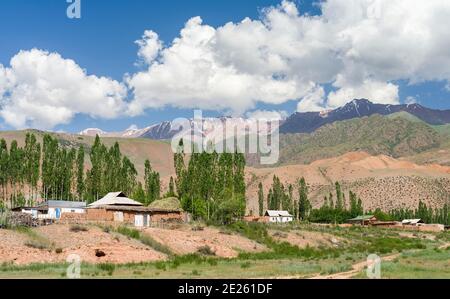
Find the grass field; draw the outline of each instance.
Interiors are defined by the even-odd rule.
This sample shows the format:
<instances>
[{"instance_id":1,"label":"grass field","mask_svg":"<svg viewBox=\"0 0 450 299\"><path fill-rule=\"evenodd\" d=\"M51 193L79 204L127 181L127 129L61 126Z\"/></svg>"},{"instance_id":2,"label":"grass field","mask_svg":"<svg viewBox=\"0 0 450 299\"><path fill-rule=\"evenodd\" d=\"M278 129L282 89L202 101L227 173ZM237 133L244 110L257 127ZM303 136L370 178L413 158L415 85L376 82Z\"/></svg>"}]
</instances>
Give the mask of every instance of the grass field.
<instances>
[{"instance_id":1,"label":"grass field","mask_svg":"<svg viewBox=\"0 0 450 299\"><path fill-rule=\"evenodd\" d=\"M369 254L376 254L382 257L395 255L396 259L382 262L382 278L450 278L450 251L447 247L450 237L448 232L438 234L426 233L412 233L405 236L405 232L383 229L354 227L348 228L308 225L270 226L239 223L222 229L224 231L237 232L246 237L265 245L269 250L258 253L241 252L237 258L229 259L213 257L199 254L193 254L181 256L172 255L168 261L114 265L116 264L81 264L81 278L215 278L313 278L319 276L338 274L352 270L354 265L365 261ZM35 264L19 266L4 262L0 267L0 278L66 278L69 264ZM293 233L300 232L325 233L339 238L340 242L334 246L325 246L298 248L287 241L275 241L268 232L270 230ZM154 249L155 247L167 252L167 248L141 237L140 241ZM365 278L365 270L354 273L355 278ZM132 234L129 230L121 234ZM138 234L131 236L139 240ZM31 232L25 231L28 235L33 236Z\"/></svg>"}]
</instances>

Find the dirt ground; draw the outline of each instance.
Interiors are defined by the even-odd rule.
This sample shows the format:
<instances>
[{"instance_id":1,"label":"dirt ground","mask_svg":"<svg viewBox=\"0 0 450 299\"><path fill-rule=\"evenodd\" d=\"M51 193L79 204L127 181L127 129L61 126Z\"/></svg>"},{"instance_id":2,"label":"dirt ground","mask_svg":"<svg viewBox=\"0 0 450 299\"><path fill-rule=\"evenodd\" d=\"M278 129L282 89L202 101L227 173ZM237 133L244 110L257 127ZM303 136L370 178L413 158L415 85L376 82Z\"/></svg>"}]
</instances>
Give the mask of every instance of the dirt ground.
<instances>
[{"instance_id":1,"label":"dirt ground","mask_svg":"<svg viewBox=\"0 0 450 299\"><path fill-rule=\"evenodd\" d=\"M88 232L71 232L69 225L52 225L34 229L41 240L45 240L48 248L44 249L31 248L25 244L31 239L28 235L8 230L0 230L0 262L13 262L14 264L21 265L35 263L49 263L64 262L70 254L78 254L83 262L92 263L120 263L143 262L162 260L166 258L166 256L142 244L138 241L129 239L123 236L111 233L107 233L96 227L88 227ZM106 256L100 257L96 256L97 249L104 252ZM62 253L57 253L55 249L62 249Z\"/></svg>"},{"instance_id":2,"label":"dirt ground","mask_svg":"<svg viewBox=\"0 0 450 299\"><path fill-rule=\"evenodd\" d=\"M332 247L337 247L346 242L345 240L329 234L317 232L303 231L293 231L287 232L272 230L268 232L274 239L280 242L287 242L300 248L311 247L317 247L321 246Z\"/></svg>"},{"instance_id":3,"label":"dirt ground","mask_svg":"<svg viewBox=\"0 0 450 299\"><path fill-rule=\"evenodd\" d=\"M148 228L143 231L159 242L165 244L176 254L185 254L196 253L198 249L204 246L209 246L212 251L219 257L230 258L236 257L241 252L260 252L266 250L266 247L253 241L240 236L239 235L224 233L217 229L205 227L203 230L197 231L193 231L190 226L184 226L175 230L155 228Z\"/></svg>"}]
</instances>

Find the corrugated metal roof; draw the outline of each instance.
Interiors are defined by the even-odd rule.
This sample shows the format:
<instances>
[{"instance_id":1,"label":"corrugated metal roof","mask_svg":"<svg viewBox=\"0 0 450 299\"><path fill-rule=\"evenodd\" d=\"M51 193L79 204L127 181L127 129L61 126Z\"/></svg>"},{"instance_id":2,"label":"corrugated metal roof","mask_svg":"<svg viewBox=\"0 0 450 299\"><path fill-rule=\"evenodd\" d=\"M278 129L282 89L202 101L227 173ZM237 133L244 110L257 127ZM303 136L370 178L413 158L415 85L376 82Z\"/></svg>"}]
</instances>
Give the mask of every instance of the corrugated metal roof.
<instances>
[{"instance_id":1,"label":"corrugated metal roof","mask_svg":"<svg viewBox=\"0 0 450 299\"><path fill-rule=\"evenodd\" d=\"M152 208L153 207L136 206L131 206L111 205L105 205L103 206L96 206L91 208L96 209L101 209L113 211L124 211L148 213L154 212L175 213L179 213L183 211L176 209Z\"/></svg>"},{"instance_id":2,"label":"corrugated metal roof","mask_svg":"<svg viewBox=\"0 0 450 299\"><path fill-rule=\"evenodd\" d=\"M89 205L89 207L108 206L118 206L116 205L125 206L143 206L142 204L138 202L126 197L126 195L122 192L111 192L101 199Z\"/></svg>"},{"instance_id":3,"label":"corrugated metal roof","mask_svg":"<svg viewBox=\"0 0 450 299\"><path fill-rule=\"evenodd\" d=\"M406 219L402 221L402 224L417 224L423 222L421 219Z\"/></svg>"},{"instance_id":4,"label":"corrugated metal roof","mask_svg":"<svg viewBox=\"0 0 450 299\"><path fill-rule=\"evenodd\" d=\"M288 211L274 210L267 210L266 215L272 217L293 217Z\"/></svg>"},{"instance_id":5,"label":"corrugated metal roof","mask_svg":"<svg viewBox=\"0 0 450 299\"><path fill-rule=\"evenodd\" d=\"M86 203L84 202L66 201L60 200L49 200L44 203L38 206L38 208L64 208L79 209L84 208L86 207Z\"/></svg>"},{"instance_id":6,"label":"corrugated metal roof","mask_svg":"<svg viewBox=\"0 0 450 299\"><path fill-rule=\"evenodd\" d=\"M375 217L374 215L365 215L363 216L359 216L355 218L348 220L351 221L358 221L369 220Z\"/></svg>"}]
</instances>

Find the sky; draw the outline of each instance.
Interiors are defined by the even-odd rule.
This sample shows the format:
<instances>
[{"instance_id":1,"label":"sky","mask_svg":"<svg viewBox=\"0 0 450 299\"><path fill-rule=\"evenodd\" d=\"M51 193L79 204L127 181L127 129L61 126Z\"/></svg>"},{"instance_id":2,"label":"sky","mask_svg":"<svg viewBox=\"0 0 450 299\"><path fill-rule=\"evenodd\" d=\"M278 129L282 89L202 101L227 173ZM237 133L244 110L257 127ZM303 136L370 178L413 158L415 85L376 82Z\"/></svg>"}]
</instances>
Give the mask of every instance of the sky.
<instances>
[{"instance_id":1,"label":"sky","mask_svg":"<svg viewBox=\"0 0 450 299\"><path fill-rule=\"evenodd\" d=\"M445 0L329 0L318 2L307 0L288 1L262 0L175 0L171 1L117 0L81 0L81 19L68 19L66 0L1 0L0 5L0 130L31 128L71 132L78 132L86 128L97 127L107 131L121 131L131 126L144 127L162 121L193 116L193 109L202 109L206 116L232 115L236 116L287 115L297 111L317 111L336 108L356 98L367 98L375 102L390 104L417 102L425 106L441 109L450 109L450 35L445 24L450 23L450 2Z\"/></svg>"}]
</instances>

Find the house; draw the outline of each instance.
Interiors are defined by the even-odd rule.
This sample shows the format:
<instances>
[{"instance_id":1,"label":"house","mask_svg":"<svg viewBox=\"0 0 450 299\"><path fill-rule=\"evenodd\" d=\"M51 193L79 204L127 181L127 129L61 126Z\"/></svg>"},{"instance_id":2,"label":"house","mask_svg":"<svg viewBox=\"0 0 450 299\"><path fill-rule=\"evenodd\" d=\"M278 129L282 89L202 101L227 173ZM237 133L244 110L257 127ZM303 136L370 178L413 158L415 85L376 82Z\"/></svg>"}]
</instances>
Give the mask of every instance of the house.
<instances>
[{"instance_id":1,"label":"house","mask_svg":"<svg viewBox=\"0 0 450 299\"><path fill-rule=\"evenodd\" d=\"M271 223L286 223L291 222L294 220L294 216L291 215L288 211L274 210L267 210L265 214L266 217L268 217L268 222Z\"/></svg>"},{"instance_id":2,"label":"house","mask_svg":"<svg viewBox=\"0 0 450 299\"><path fill-rule=\"evenodd\" d=\"M35 207L18 207L12 210L17 212L21 212L27 214L31 214L33 218L41 219L46 220L59 220L65 214L85 214L86 204L85 202L66 201L60 200L49 200Z\"/></svg>"},{"instance_id":3,"label":"house","mask_svg":"<svg viewBox=\"0 0 450 299\"><path fill-rule=\"evenodd\" d=\"M65 214L84 214L86 207L86 202L67 201L57 200L48 200L42 204L37 207L38 212L41 212L42 218L59 220ZM38 213L38 219L40 216Z\"/></svg>"},{"instance_id":4,"label":"house","mask_svg":"<svg viewBox=\"0 0 450 299\"><path fill-rule=\"evenodd\" d=\"M169 199L157 201L147 208L142 204L129 198L122 192L114 192L108 194L104 197L88 206L86 220L91 221L98 221L122 223L130 224L139 227L148 227L153 222L176 221L182 222L185 221L185 215L180 206L178 199L174 199L179 203L177 207L172 206L175 203L173 199ZM169 200L172 204L168 203Z\"/></svg>"},{"instance_id":5,"label":"house","mask_svg":"<svg viewBox=\"0 0 450 299\"><path fill-rule=\"evenodd\" d=\"M420 219L406 219L402 221L402 225L421 226L419 225L423 224L425 224L423 223L425 222Z\"/></svg>"},{"instance_id":6,"label":"house","mask_svg":"<svg viewBox=\"0 0 450 299\"><path fill-rule=\"evenodd\" d=\"M351 224L370 225L371 225L377 222L377 218L373 215L360 215L355 218L351 219L350 218L347 222Z\"/></svg>"}]
</instances>

